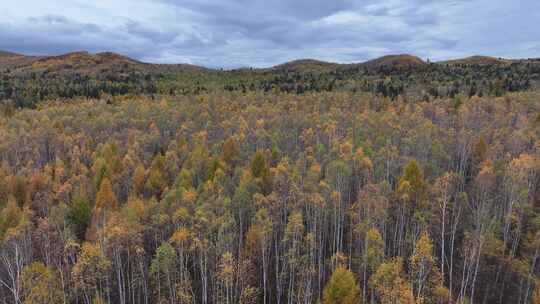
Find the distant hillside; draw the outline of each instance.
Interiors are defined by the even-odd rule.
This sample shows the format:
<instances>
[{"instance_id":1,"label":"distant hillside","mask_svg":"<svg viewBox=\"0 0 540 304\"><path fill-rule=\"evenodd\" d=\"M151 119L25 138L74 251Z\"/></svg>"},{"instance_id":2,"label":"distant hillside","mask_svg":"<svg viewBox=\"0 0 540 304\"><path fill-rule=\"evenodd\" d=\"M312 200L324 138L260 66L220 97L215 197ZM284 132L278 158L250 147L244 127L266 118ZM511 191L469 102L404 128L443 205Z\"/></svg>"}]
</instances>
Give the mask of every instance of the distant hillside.
<instances>
[{"instance_id":1,"label":"distant hillside","mask_svg":"<svg viewBox=\"0 0 540 304\"><path fill-rule=\"evenodd\" d=\"M500 96L506 92L522 91L540 87L540 61L531 59L523 60L509 60L483 56L476 56L430 64L415 56L406 54L385 56L361 63L341 64L309 59L299 59L269 68L245 68L225 71L184 64L154 64L141 62L119 54L108 52L93 54L84 51L55 56L27 56L5 52L0 53L0 100L12 100L17 107L34 106L42 100L67 99L78 97L98 98L105 95L145 94L182 95L225 91L278 92L297 94L326 91L367 92L394 100L400 96L407 100L416 101L458 96L489 95Z\"/></svg>"},{"instance_id":2,"label":"distant hillside","mask_svg":"<svg viewBox=\"0 0 540 304\"><path fill-rule=\"evenodd\" d=\"M364 67L370 69L386 68L393 69L400 69L413 68L428 65L422 59L416 56L405 54L401 54L397 55L389 55L359 63L347 64L342 64L327 62L311 59L299 59L275 66L271 69L292 72L327 72L338 68L342 69L360 67Z\"/></svg>"},{"instance_id":3,"label":"distant hillside","mask_svg":"<svg viewBox=\"0 0 540 304\"><path fill-rule=\"evenodd\" d=\"M105 70L116 70L120 68L140 69L138 68L143 64L139 62L124 56L113 53L105 53L91 54L87 52L75 52L57 56L42 57L27 63L28 64L17 67L22 71L29 71L38 72L42 71L51 72L60 72L69 73L76 72L82 74L94 74L99 73Z\"/></svg>"},{"instance_id":4,"label":"distant hillside","mask_svg":"<svg viewBox=\"0 0 540 304\"><path fill-rule=\"evenodd\" d=\"M0 58L3 57L7 57L22 56L22 55L6 51L4 51L0 50Z\"/></svg>"},{"instance_id":5,"label":"distant hillside","mask_svg":"<svg viewBox=\"0 0 540 304\"><path fill-rule=\"evenodd\" d=\"M415 67L428 65L422 59L416 56L405 54L398 55L389 55L385 56L365 62L361 65L371 68L377 68L381 67L392 68L398 68L398 69Z\"/></svg>"},{"instance_id":6,"label":"distant hillside","mask_svg":"<svg viewBox=\"0 0 540 304\"><path fill-rule=\"evenodd\" d=\"M515 61L513 60L486 56L474 55L476 56L472 56L464 58L444 61L439 62L439 63L452 65L481 65L504 64L509 64Z\"/></svg>"},{"instance_id":7,"label":"distant hillside","mask_svg":"<svg viewBox=\"0 0 540 304\"><path fill-rule=\"evenodd\" d=\"M151 73L174 72L182 71L189 72L200 72L208 69L194 65L184 64L154 64L141 62L123 55L111 52L104 52L93 54L86 51L80 51L54 56L27 56L8 52L0 51L0 68L11 68L15 73L24 74L31 72L38 73L69 74L94 75L105 73L123 73L128 72Z\"/></svg>"},{"instance_id":8,"label":"distant hillside","mask_svg":"<svg viewBox=\"0 0 540 304\"><path fill-rule=\"evenodd\" d=\"M275 66L271 69L278 70L285 70L295 72L322 72L331 70L336 68L339 64L327 62L311 59L299 59Z\"/></svg>"},{"instance_id":9,"label":"distant hillside","mask_svg":"<svg viewBox=\"0 0 540 304\"><path fill-rule=\"evenodd\" d=\"M3 68L13 68L21 66L25 66L36 60L39 57L32 56L28 56L24 55L0 50L0 69Z\"/></svg>"},{"instance_id":10,"label":"distant hillside","mask_svg":"<svg viewBox=\"0 0 540 304\"><path fill-rule=\"evenodd\" d=\"M144 70L165 70L210 71L214 69L188 64L155 64L141 62L123 55L111 52L104 52L93 54L86 51L80 51L54 56L28 56L7 51L0 51L0 68L10 67L25 70L56 72L62 71L67 72L71 71L86 74L92 74L113 68ZM360 67L371 69L384 68L405 69L425 66L429 64L417 56L406 54L398 54L396 55L388 55L362 62L350 64L342 64L312 59L298 59L268 68L253 68L235 69L236 72L243 70L268 72L269 71L284 71L301 73L306 72L327 72L341 68ZM440 64L455 65L482 65L505 64L524 61L537 63L538 59L530 59L516 60L476 55L469 57L436 62Z\"/></svg>"}]
</instances>

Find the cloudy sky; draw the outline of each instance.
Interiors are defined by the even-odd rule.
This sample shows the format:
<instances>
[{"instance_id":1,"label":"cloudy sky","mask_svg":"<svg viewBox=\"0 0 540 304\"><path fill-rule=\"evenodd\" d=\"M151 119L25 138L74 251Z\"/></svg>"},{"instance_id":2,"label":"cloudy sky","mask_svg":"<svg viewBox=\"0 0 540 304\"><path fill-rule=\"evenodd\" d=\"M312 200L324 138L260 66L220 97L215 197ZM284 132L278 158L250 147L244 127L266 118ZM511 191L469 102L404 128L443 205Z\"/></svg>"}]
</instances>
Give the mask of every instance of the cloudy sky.
<instances>
[{"instance_id":1,"label":"cloudy sky","mask_svg":"<svg viewBox=\"0 0 540 304\"><path fill-rule=\"evenodd\" d=\"M540 57L540 0L392 0L386 1L364 0L98 0L4 0L0 7L0 49L35 55L59 54L78 50L118 52L143 61L166 63L189 63L212 67L268 66L299 58L312 58L336 62L359 62L388 54L409 53L433 60L439 60L479 54L510 58Z\"/></svg>"}]
</instances>

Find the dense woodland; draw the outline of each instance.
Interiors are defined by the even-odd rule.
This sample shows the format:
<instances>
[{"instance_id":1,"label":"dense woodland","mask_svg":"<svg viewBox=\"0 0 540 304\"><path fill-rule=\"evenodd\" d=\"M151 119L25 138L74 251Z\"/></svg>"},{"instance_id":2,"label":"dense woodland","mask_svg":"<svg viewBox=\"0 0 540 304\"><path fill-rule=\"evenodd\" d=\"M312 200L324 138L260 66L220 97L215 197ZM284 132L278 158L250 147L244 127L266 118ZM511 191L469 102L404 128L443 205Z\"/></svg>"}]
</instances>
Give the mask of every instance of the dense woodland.
<instances>
[{"instance_id":1,"label":"dense woodland","mask_svg":"<svg viewBox=\"0 0 540 304\"><path fill-rule=\"evenodd\" d=\"M11 108L35 107L43 100L69 100L77 97L98 98L126 95L194 95L228 91L245 92L288 93L300 95L310 92L365 92L395 100L399 97L409 101L428 101L439 98L453 98L458 95L470 96L501 96L505 93L540 88L540 59L506 60L488 57L472 57L454 61L431 63L414 56L406 55L387 56L360 64L337 64L311 60L298 60L267 69L212 70L188 65L160 65L143 63L112 53L102 53L94 55L82 51L61 56L39 58L19 56L13 59L0 57L0 101Z\"/></svg>"},{"instance_id":2,"label":"dense woodland","mask_svg":"<svg viewBox=\"0 0 540 304\"><path fill-rule=\"evenodd\" d=\"M1 89L18 95L31 90L57 92L14 107L12 95L5 95L0 120L0 304L39 303L170 303L244 303L321 303L325 304L358 303L405 304L540 303L540 94L533 85L539 70L535 65L476 65L428 64L415 71L378 66L379 72L370 72L371 67L352 67L333 89L296 89L310 77L343 77L312 62L319 69L299 72L283 66L272 70L211 71L193 70L192 84L213 86L211 90L177 91L185 82L142 71L138 79L157 90L153 93L140 88L117 95L100 87L95 95L77 91L64 97L55 90L73 89L80 79L21 78L25 71L2 73ZM395 97L368 87L382 77L390 83L401 81ZM295 91L276 89L282 76L263 76L280 70L286 82L293 81ZM242 79L253 79L255 89L241 89ZM430 97L414 99L407 92L426 92ZM461 83L452 95L444 86L455 82ZM238 73L264 75L259 78L239 77ZM109 78L112 88L125 82ZM492 81L500 84L499 91L489 89ZM438 93L428 92L427 78ZM367 89L351 89L364 82ZM272 89L263 89L268 78ZM58 80L58 87L47 86ZM477 90L469 91L474 81Z\"/></svg>"}]
</instances>

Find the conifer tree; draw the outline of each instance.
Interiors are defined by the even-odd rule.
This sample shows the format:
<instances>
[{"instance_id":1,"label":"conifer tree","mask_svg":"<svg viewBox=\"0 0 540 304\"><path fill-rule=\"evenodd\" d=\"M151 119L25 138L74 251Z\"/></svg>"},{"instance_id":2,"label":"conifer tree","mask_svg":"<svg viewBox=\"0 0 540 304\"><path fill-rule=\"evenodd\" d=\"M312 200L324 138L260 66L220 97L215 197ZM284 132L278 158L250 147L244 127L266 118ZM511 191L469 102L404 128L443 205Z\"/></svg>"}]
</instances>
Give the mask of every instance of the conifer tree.
<instances>
[{"instance_id":1,"label":"conifer tree","mask_svg":"<svg viewBox=\"0 0 540 304\"><path fill-rule=\"evenodd\" d=\"M96 240L101 229L103 228L107 221L107 216L109 212L116 209L118 203L115 195L113 191L111 183L109 178L105 177L102 181L98 192L96 196L96 201L94 207L92 211L91 223L89 231L87 231L87 240Z\"/></svg>"},{"instance_id":2,"label":"conifer tree","mask_svg":"<svg viewBox=\"0 0 540 304\"><path fill-rule=\"evenodd\" d=\"M323 297L323 304L353 304L360 303L361 296L360 295L360 290L356 282L356 280L352 272L343 266L338 266L334 271L332 275L326 285L324 290Z\"/></svg>"}]
</instances>

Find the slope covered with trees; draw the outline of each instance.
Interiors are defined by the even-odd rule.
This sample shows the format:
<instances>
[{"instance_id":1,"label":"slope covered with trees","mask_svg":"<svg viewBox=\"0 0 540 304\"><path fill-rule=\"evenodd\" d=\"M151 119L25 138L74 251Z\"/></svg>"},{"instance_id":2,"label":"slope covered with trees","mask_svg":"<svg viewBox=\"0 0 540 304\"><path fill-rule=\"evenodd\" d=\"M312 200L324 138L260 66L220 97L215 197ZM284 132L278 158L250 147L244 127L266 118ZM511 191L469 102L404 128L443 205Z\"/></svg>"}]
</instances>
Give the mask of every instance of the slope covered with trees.
<instances>
[{"instance_id":1,"label":"slope covered with trees","mask_svg":"<svg viewBox=\"0 0 540 304\"><path fill-rule=\"evenodd\" d=\"M479 56L433 64L409 55L388 56L358 64L336 64L303 59L266 69L213 70L187 65L158 65L142 63L117 54L80 52L52 57L36 57L0 52L0 304L41 303L205 303L282 304L303 303L458 304L491 303L540 304L540 60L506 60Z\"/></svg>"},{"instance_id":2,"label":"slope covered with trees","mask_svg":"<svg viewBox=\"0 0 540 304\"><path fill-rule=\"evenodd\" d=\"M523 91L540 88L540 59L510 60L478 56L437 63L428 63L415 56L407 55L391 55L356 64L337 64L311 60L298 60L265 69L246 68L226 71L209 69L188 65L165 65L143 63L114 53L98 53L76 52L59 56L45 57L34 57L8 53L0 55L0 101L2 106L11 108L36 107L41 101L62 99L66 102L75 97L106 98L112 96L143 95L151 97L201 94L225 91L274 93L283 92L301 95L310 92L365 92L393 99L401 98L408 101L427 101L439 98L453 98L458 95L473 96L500 96L507 92Z\"/></svg>"},{"instance_id":3,"label":"slope covered with trees","mask_svg":"<svg viewBox=\"0 0 540 304\"><path fill-rule=\"evenodd\" d=\"M360 92L306 92L302 94L221 91L214 93L159 98L137 97L112 97L107 100L80 100L48 102L35 109L22 109L0 117L0 302L4 303L318 303L538 303L540 291L540 95L535 92L510 93L502 97L476 96L412 103Z\"/></svg>"}]
</instances>

